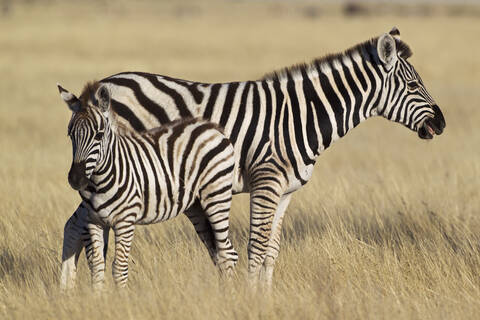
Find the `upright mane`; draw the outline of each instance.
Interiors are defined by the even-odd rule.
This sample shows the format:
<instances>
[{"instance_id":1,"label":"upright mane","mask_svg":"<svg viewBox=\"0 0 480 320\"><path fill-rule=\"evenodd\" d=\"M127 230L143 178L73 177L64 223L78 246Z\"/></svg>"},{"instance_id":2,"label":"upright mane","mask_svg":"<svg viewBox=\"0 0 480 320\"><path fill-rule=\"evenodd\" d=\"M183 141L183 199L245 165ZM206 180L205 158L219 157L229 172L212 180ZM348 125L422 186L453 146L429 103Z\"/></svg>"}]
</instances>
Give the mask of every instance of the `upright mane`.
<instances>
[{"instance_id":1,"label":"upright mane","mask_svg":"<svg viewBox=\"0 0 480 320\"><path fill-rule=\"evenodd\" d=\"M100 85L98 81L94 80L94 81L87 82L84 86L84 87L79 98L81 102L83 107L85 107L89 105L93 105L98 107L98 102L96 98L95 99L95 94L98 89Z\"/></svg>"},{"instance_id":2,"label":"upright mane","mask_svg":"<svg viewBox=\"0 0 480 320\"><path fill-rule=\"evenodd\" d=\"M95 96L95 92L96 93L101 84L101 83L95 80L86 83L83 89L79 98L82 104L82 108L86 109L87 108L99 108L98 101ZM116 132L120 134L138 134L138 132L124 124L116 120L118 117L116 112L110 112L109 117L112 125L112 129Z\"/></svg>"},{"instance_id":3,"label":"upright mane","mask_svg":"<svg viewBox=\"0 0 480 320\"><path fill-rule=\"evenodd\" d=\"M342 52L338 53L328 54L322 57L315 59L309 63L303 63L284 68L268 73L260 79L263 80L277 80L284 79L290 76L293 77L299 74L306 73L308 74L310 70L318 69L323 66L330 66L337 61L341 61L343 57L347 57L352 58L353 55L358 54L364 58L375 63L379 63L379 61L376 46L377 48L378 37L376 37L356 45ZM406 43L395 37L396 46L397 50L402 58L405 59L409 58L413 54L410 48Z\"/></svg>"}]
</instances>

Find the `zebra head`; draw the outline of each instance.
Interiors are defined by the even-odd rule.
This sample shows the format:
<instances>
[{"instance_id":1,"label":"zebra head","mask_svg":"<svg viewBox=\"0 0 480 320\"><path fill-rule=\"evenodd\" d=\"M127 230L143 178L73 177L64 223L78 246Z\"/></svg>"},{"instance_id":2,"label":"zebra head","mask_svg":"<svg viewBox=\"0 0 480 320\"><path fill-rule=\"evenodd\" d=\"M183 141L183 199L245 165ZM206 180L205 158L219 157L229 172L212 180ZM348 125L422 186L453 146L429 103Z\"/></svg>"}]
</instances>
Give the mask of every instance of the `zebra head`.
<instances>
[{"instance_id":1,"label":"zebra head","mask_svg":"<svg viewBox=\"0 0 480 320\"><path fill-rule=\"evenodd\" d=\"M407 60L412 54L411 50L404 42L400 40L400 33L397 28L393 28L389 33L384 34L377 39L377 52L385 77L383 86L384 98L384 103L380 105L377 110L379 114L390 120L400 123L417 132L419 137L423 139L431 139L436 134L441 134L446 124L442 112L431 96L427 91L421 78L414 68Z\"/></svg>"},{"instance_id":2,"label":"zebra head","mask_svg":"<svg viewBox=\"0 0 480 320\"><path fill-rule=\"evenodd\" d=\"M85 190L94 171L105 158L108 148L109 137L111 136L111 132L108 114L110 102L110 95L107 88L104 86L99 87L90 99L79 99L74 95L58 85L61 97L66 103L72 112L72 116L68 126L68 136L71 138L73 151L73 161L68 176L68 180L72 188L76 190Z\"/></svg>"}]
</instances>

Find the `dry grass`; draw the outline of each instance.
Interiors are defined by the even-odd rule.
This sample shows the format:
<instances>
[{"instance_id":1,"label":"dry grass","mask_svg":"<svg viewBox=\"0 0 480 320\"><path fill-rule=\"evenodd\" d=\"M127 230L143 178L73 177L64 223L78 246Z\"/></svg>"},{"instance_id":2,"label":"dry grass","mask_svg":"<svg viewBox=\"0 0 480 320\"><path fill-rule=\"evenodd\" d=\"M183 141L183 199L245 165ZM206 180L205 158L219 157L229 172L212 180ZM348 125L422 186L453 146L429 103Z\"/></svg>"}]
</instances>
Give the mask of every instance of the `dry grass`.
<instances>
[{"instance_id":1,"label":"dry grass","mask_svg":"<svg viewBox=\"0 0 480 320\"><path fill-rule=\"evenodd\" d=\"M480 21L473 18L439 16L421 17L398 17L392 16L346 19L338 15L301 16L301 4L264 2L255 4L249 2L156 4L145 1L131 8L124 2L114 5L87 6L59 5L15 7L11 15L0 20L0 318L148 319L161 317L183 319L263 318L347 318L459 319L474 318L480 313L480 218L479 214L480 134L475 130L480 119L479 64L478 60ZM138 229L132 255L130 287L120 292L111 287L102 295L91 294L86 263L82 255L77 289L67 296L59 293L58 284L63 226L79 202L79 196L68 187L66 175L72 157L66 131L69 113L58 96L55 85L57 81L77 93L86 81L124 70L146 70L195 80L220 81L257 78L273 69L339 50L397 26L414 51L413 62L444 112L447 122L446 133L430 142L422 141L406 129L381 119L369 120L330 149L320 158L312 181L295 195L284 222L283 245L274 276L274 285L272 294L252 294L245 283L246 243L248 231L247 196L236 196L232 212L233 241L241 255L237 279L223 286L192 229L183 217L162 224Z\"/></svg>"}]
</instances>

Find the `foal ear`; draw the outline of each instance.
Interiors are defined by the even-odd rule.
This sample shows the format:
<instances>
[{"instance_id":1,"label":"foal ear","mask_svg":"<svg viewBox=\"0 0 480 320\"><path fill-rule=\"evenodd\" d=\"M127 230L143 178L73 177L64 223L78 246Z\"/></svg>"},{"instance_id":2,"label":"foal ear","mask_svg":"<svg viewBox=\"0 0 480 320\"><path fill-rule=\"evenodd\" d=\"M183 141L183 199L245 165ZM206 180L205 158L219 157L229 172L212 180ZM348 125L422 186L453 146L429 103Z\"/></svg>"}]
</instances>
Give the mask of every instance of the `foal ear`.
<instances>
[{"instance_id":1,"label":"foal ear","mask_svg":"<svg viewBox=\"0 0 480 320\"><path fill-rule=\"evenodd\" d=\"M82 106L81 102L76 96L65 89L59 84L57 82L57 85L60 95L63 100L68 106L70 110L74 112L78 112L81 110Z\"/></svg>"},{"instance_id":2,"label":"foal ear","mask_svg":"<svg viewBox=\"0 0 480 320\"><path fill-rule=\"evenodd\" d=\"M95 96L98 102L99 107L102 112L106 112L109 109L110 105L110 93L106 85L101 85L97 90Z\"/></svg>"},{"instance_id":3,"label":"foal ear","mask_svg":"<svg viewBox=\"0 0 480 320\"><path fill-rule=\"evenodd\" d=\"M400 32L398 28L397 27L393 27L389 32L389 34L393 37L398 40L401 40L400 36Z\"/></svg>"}]
</instances>

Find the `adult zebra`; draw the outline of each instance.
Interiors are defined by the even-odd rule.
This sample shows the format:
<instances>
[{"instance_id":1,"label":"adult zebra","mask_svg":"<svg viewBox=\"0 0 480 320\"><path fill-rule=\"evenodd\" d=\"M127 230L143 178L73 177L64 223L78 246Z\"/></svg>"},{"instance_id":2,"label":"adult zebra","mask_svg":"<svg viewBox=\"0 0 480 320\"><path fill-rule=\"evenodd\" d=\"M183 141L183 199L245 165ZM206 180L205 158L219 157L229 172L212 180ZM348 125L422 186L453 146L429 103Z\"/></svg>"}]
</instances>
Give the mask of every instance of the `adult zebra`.
<instances>
[{"instance_id":1,"label":"adult zebra","mask_svg":"<svg viewBox=\"0 0 480 320\"><path fill-rule=\"evenodd\" d=\"M135 225L156 223L170 219L184 212L190 217L208 220L208 233L201 233L202 240L212 249L209 253L222 272L230 275L238 258L228 236L229 226L229 214L232 196L232 183L234 171L234 153L232 145L215 124L202 120L182 119L142 133L119 126L111 121L110 96L106 85L87 85L85 91L97 101L94 106L87 101L81 101L62 87L58 86L61 95L72 112L68 133L72 141L73 159L68 178L70 185L81 194L83 207L89 211L87 228L93 243L86 248L94 286L99 287L103 285L105 266L104 256L101 251L104 246L104 232L112 227L115 235L115 256L112 269L115 283L120 286L125 286L128 276L128 258L133 238Z\"/></svg>"},{"instance_id":2,"label":"adult zebra","mask_svg":"<svg viewBox=\"0 0 480 320\"><path fill-rule=\"evenodd\" d=\"M390 32L357 45L342 53L326 56L310 63L281 70L256 81L209 84L192 82L148 73L128 72L114 75L100 81L109 87L112 94L112 107L121 123L140 131L157 126L174 119L192 116L202 117L220 125L234 145L236 174L234 178L233 193L250 192L250 233L248 249L248 265L250 278L255 280L261 278L270 284L275 261L278 255L282 220L292 194L309 180L317 157L328 147L365 119L378 115L401 124L418 133L419 138L430 139L444 130L445 122L442 113L426 89L419 75L407 60L412 54L408 45L400 39L400 32L394 27ZM84 233L83 211L80 206L65 226L62 274L62 285L74 276Z\"/></svg>"}]
</instances>

